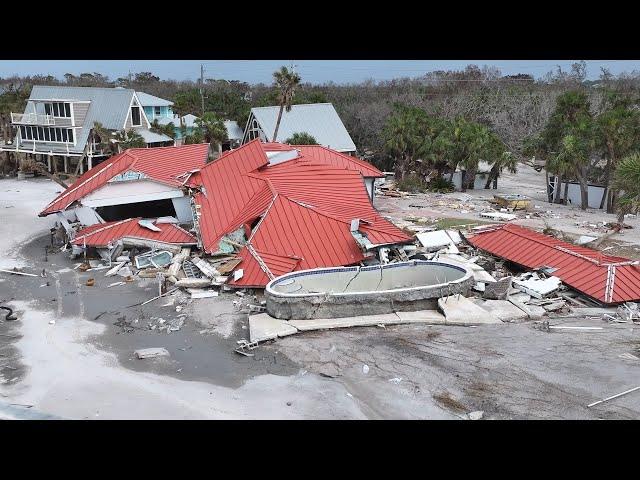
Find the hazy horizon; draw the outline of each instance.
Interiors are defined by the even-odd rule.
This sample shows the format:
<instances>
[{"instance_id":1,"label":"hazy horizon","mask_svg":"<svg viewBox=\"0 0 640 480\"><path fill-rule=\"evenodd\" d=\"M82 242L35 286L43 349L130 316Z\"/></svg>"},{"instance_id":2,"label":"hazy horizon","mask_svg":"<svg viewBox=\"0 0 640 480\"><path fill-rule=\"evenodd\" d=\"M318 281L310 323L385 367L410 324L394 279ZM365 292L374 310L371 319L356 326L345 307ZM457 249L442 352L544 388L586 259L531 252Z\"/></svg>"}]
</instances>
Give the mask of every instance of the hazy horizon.
<instances>
[{"instance_id":1,"label":"hazy horizon","mask_svg":"<svg viewBox=\"0 0 640 480\"><path fill-rule=\"evenodd\" d=\"M205 78L237 80L255 84L272 82L272 73L282 65L295 65L304 82L313 84L333 82L338 84L362 82L368 80L388 80L405 77L417 77L434 70L460 70L471 64L498 68L503 75L529 74L538 79L559 66L565 71L570 71L572 64L579 60L300 60L88 60L28 60L10 61L0 60L0 77L35 75L51 75L63 80L65 72L77 75L84 72L97 73L108 76L112 80L141 72L150 72L164 80L197 80L200 75L200 64L205 66ZM640 69L640 60L587 60L587 79L598 79L602 67L608 68L614 75Z\"/></svg>"}]
</instances>

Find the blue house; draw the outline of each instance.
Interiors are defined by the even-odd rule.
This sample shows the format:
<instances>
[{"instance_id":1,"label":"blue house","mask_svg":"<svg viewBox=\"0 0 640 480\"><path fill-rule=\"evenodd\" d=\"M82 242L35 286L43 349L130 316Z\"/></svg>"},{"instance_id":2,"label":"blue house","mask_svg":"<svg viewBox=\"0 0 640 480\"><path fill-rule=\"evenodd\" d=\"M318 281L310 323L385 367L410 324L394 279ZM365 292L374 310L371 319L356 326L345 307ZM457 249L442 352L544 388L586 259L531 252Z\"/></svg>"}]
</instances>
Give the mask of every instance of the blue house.
<instances>
[{"instance_id":1,"label":"blue house","mask_svg":"<svg viewBox=\"0 0 640 480\"><path fill-rule=\"evenodd\" d=\"M136 92L138 98L146 116L151 124L156 119L161 120L159 119L167 118L172 119L174 116L172 108L173 102L142 92Z\"/></svg>"}]
</instances>

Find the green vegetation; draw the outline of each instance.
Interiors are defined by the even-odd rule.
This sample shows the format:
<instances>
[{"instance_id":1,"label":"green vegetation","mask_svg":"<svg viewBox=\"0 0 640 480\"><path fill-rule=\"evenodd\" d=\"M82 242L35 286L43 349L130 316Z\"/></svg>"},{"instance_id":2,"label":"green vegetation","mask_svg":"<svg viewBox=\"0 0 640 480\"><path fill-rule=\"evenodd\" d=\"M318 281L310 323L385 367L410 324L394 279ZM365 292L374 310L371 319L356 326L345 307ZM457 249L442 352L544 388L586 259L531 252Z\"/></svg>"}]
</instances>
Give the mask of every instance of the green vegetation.
<instances>
[{"instance_id":1,"label":"green vegetation","mask_svg":"<svg viewBox=\"0 0 640 480\"><path fill-rule=\"evenodd\" d=\"M318 143L314 137L310 134L305 132L295 132L292 136L286 139L284 143L292 145L318 145Z\"/></svg>"}]
</instances>

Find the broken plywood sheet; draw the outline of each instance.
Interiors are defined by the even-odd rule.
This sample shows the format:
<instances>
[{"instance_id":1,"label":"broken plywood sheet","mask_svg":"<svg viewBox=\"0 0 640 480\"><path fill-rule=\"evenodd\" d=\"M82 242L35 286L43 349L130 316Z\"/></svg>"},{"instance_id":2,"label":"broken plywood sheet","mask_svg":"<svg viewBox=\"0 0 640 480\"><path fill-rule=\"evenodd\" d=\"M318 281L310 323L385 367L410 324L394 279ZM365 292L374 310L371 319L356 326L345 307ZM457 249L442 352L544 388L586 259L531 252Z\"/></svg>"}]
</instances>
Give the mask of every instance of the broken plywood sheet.
<instances>
[{"instance_id":1,"label":"broken plywood sheet","mask_svg":"<svg viewBox=\"0 0 640 480\"><path fill-rule=\"evenodd\" d=\"M276 319L264 313L262 314L254 315L249 317L249 326L250 340L252 343L261 341L270 340L294 334L299 331L287 321Z\"/></svg>"},{"instance_id":2,"label":"broken plywood sheet","mask_svg":"<svg viewBox=\"0 0 640 480\"><path fill-rule=\"evenodd\" d=\"M461 295L456 295L445 297L438 299L438 305L441 311L444 313L446 325L470 325L491 324L502 323L497 317L477 305L467 298Z\"/></svg>"},{"instance_id":3,"label":"broken plywood sheet","mask_svg":"<svg viewBox=\"0 0 640 480\"><path fill-rule=\"evenodd\" d=\"M226 275L234 270L241 262L241 258L234 258L232 259L227 261L216 267L217 271L222 275Z\"/></svg>"}]
</instances>

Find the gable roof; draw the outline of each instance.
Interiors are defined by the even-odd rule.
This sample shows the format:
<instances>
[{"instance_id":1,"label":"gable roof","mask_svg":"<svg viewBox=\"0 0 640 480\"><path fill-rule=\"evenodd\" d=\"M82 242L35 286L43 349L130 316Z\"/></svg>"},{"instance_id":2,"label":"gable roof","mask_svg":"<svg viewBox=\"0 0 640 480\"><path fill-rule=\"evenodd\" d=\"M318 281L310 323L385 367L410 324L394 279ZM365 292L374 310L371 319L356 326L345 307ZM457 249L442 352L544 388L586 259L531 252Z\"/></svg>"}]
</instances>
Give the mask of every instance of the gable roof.
<instances>
[{"instance_id":1,"label":"gable roof","mask_svg":"<svg viewBox=\"0 0 640 480\"><path fill-rule=\"evenodd\" d=\"M640 261L633 261L626 258L606 255L598 251L573 245L513 224L507 224L475 235L468 240L476 247L528 268L535 269L545 266L557 268L552 274L571 287L603 303L615 303L640 300Z\"/></svg>"},{"instance_id":2,"label":"gable roof","mask_svg":"<svg viewBox=\"0 0 640 480\"><path fill-rule=\"evenodd\" d=\"M172 106L173 102L148 94L144 92L138 91L137 96L142 106Z\"/></svg>"},{"instance_id":3,"label":"gable roof","mask_svg":"<svg viewBox=\"0 0 640 480\"><path fill-rule=\"evenodd\" d=\"M228 120L224 120L224 124L227 130L228 138L231 140L242 140L244 133L236 121Z\"/></svg>"},{"instance_id":4,"label":"gable roof","mask_svg":"<svg viewBox=\"0 0 640 480\"><path fill-rule=\"evenodd\" d=\"M180 117L176 115L173 116L175 117L171 118L164 117L156 119L160 125L168 125L169 123L173 123L175 127L180 127ZM182 118L186 127L190 128L195 126L195 121L199 118L192 114L186 114Z\"/></svg>"},{"instance_id":5,"label":"gable roof","mask_svg":"<svg viewBox=\"0 0 640 480\"><path fill-rule=\"evenodd\" d=\"M69 145L70 152L83 152L90 131L95 121L101 123L106 130L121 130L129 113L129 107L135 93L133 89L115 88L83 87L52 86L34 85L28 100L46 100L91 101L82 128L76 131L76 145ZM24 113L35 113L34 103L28 102Z\"/></svg>"},{"instance_id":6,"label":"gable roof","mask_svg":"<svg viewBox=\"0 0 640 480\"><path fill-rule=\"evenodd\" d=\"M270 279L269 272L274 275L300 269L355 264L365 259L350 230L351 221L355 218L362 219L360 230L374 244L396 243L411 240L406 234L379 215L370 202L361 173L358 169L339 168L306 157L269 166L264 147L258 139L224 155L201 170L197 178L204 188L204 192L196 194L195 201L200 207L200 231L204 250L211 253L215 252L222 237L244 226L249 238L247 244L240 252L244 276L232 284L246 286L264 286Z\"/></svg>"},{"instance_id":7,"label":"gable roof","mask_svg":"<svg viewBox=\"0 0 640 480\"><path fill-rule=\"evenodd\" d=\"M87 227L78 231L72 243L79 246L105 247L120 239L127 238L146 239L164 243L184 245L193 245L197 244L196 238L191 234L175 224L152 222L155 226L161 229L160 233L138 225L140 217L98 224Z\"/></svg>"},{"instance_id":8,"label":"gable roof","mask_svg":"<svg viewBox=\"0 0 640 480\"><path fill-rule=\"evenodd\" d=\"M44 216L64 210L75 202L104 185L115 176L130 170L142 173L155 181L177 187L184 185L188 178L188 173L201 168L206 164L208 154L209 144L196 144L190 145L150 148L137 148L129 149L108 159L86 172L47 206L38 216Z\"/></svg>"},{"instance_id":9,"label":"gable roof","mask_svg":"<svg viewBox=\"0 0 640 480\"><path fill-rule=\"evenodd\" d=\"M293 105L291 111L284 110L279 128L277 140L284 141L289 138L295 133L308 133L314 137L318 143L337 151L355 151L356 147L332 103L316 103L314 104L303 104ZM272 141L280 106L251 108L251 113L259 123L268 141Z\"/></svg>"}]
</instances>

